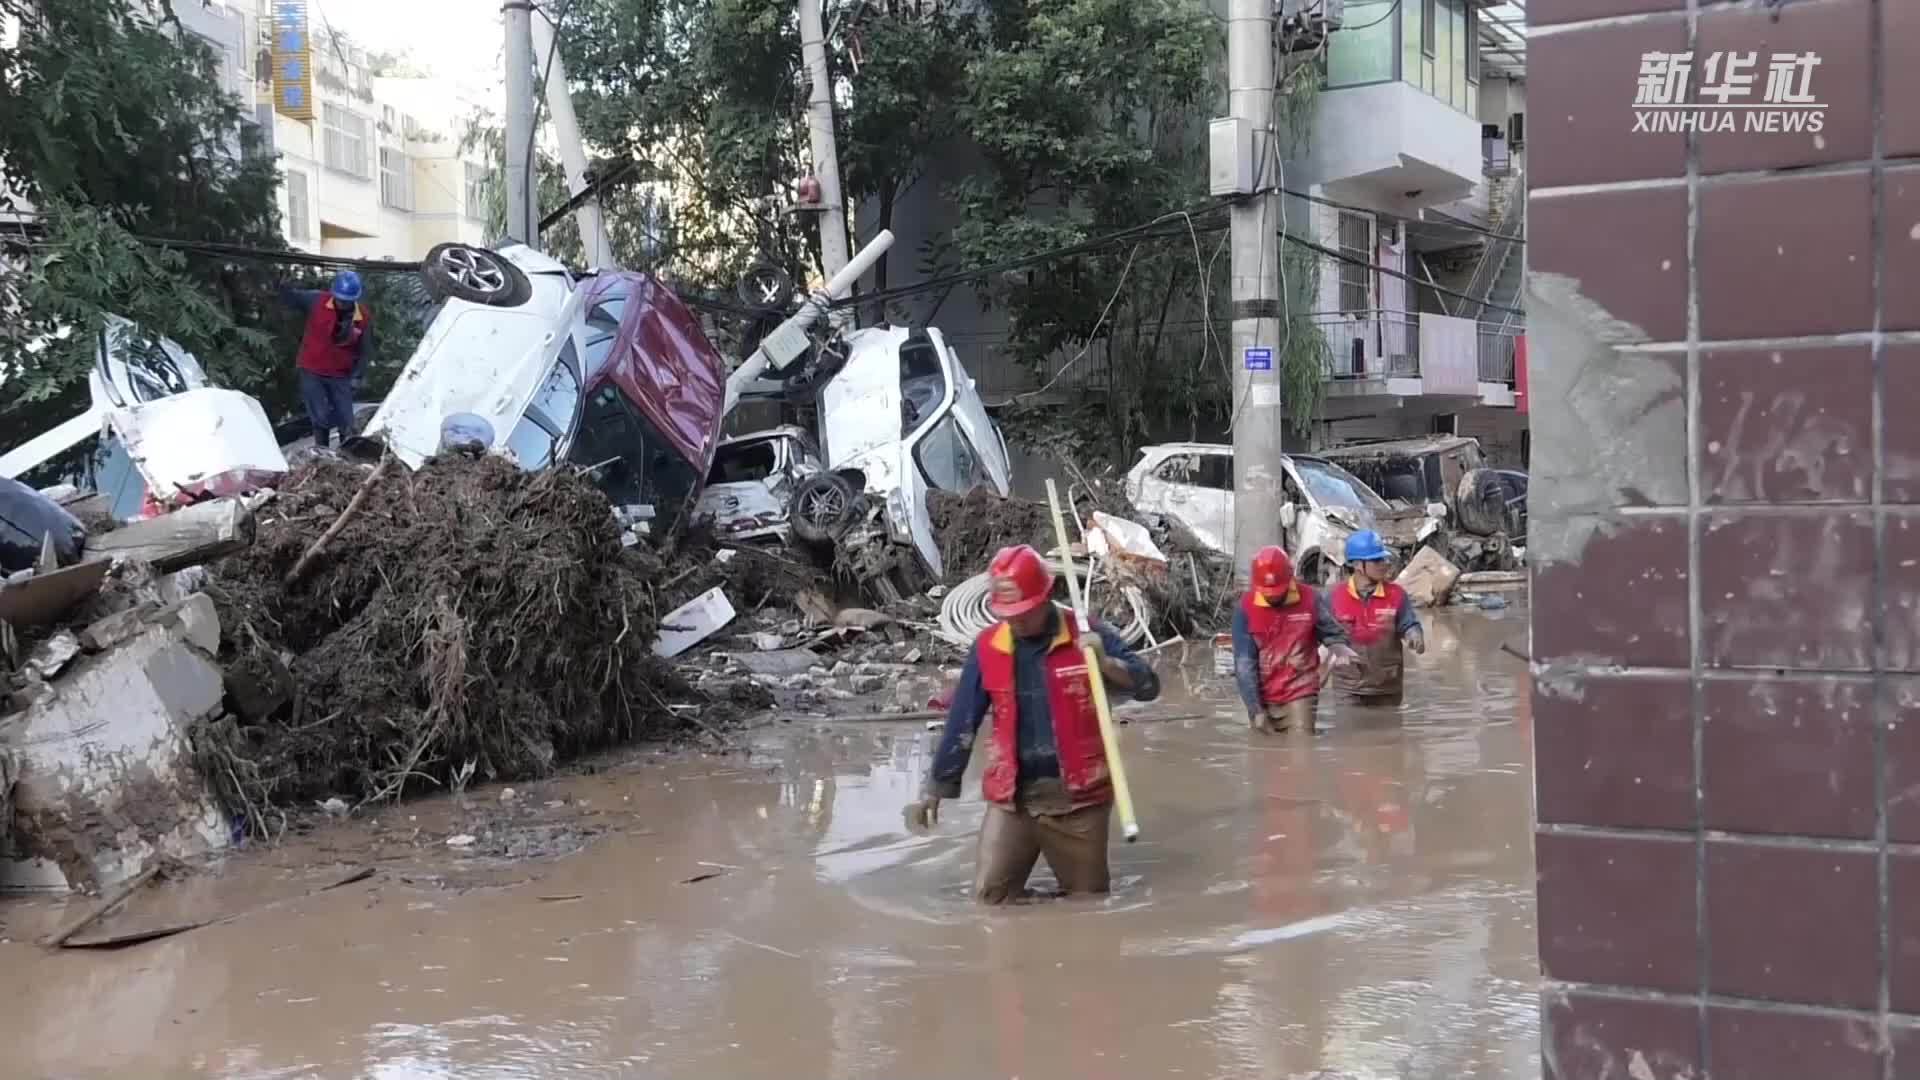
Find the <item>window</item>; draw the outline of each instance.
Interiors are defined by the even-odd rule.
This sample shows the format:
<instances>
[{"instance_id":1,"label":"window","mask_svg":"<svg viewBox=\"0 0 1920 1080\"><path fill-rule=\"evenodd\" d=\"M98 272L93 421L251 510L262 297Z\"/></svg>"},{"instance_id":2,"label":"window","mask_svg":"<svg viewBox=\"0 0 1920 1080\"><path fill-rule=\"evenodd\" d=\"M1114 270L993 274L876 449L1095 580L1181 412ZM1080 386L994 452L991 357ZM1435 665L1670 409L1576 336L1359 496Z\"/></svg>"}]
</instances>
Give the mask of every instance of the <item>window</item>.
<instances>
[{"instance_id":1,"label":"window","mask_svg":"<svg viewBox=\"0 0 1920 1080\"><path fill-rule=\"evenodd\" d=\"M1381 498L1351 473L1330 462L1293 458L1294 465L1316 504L1353 509L1360 509L1377 513L1391 509Z\"/></svg>"},{"instance_id":2,"label":"window","mask_svg":"<svg viewBox=\"0 0 1920 1080\"><path fill-rule=\"evenodd\" d=\"M901 397L901 437L906 438L925 424L946 397L947 381L938 351L922 331L911 338L901 347L899 354Z\"/></svg>"},{"instance_id":3,"label":"window","mask_svg":"<svg viewBox=\"0 0 1920 1080\"><path fill-rule=\"evenodd\" d=\"M371 179L372 172L370 123L367 118L344 108L323 103L322 114L324 132L323 163L329 168L362 179Z\"/></svg>"},{"instance_id":4,"label":"window","mask_svg":"<svg viewBox=\"0 0 1920 1080\"><path fill-rule=\"evenodd\" d=\"M1436 56L1436 32L1438 0L1420 0L1421 11L1420 43L1422 52L1429 57Z\"/></svg>"},{"instance_id":5,"label":"window","mask_svg":"<svg viewBox=\"0 0 1920 1080\"><path fill-rule=\"evenodd\" d=\"M381 202L386 207L411 213L414 208L411 159L403 152L393 148L382 147L379 152L380 166Z\"/></svg>"},{"instance_id":6,"label":"window","mask_svg":"<svg viewBox=\"0 0 1920 1080\"><path fill-rule=\"evenodd\" d=\"M956 494L963 494L990 483L988 473L976 450L971 446L953 414L949 413L913 450L923 476L931 487Z\"/></svg>"},{"instance_id":7,"label":"window","mask_svg":"<svg viewBox=\"0 0 1920 1080\"><path fill-rule=\"evenodd\" d=\"M311 241L311 208L308 175L303 171L288 169L285 173L285 182L288 198L288 217L287 226L289 238L297 242Z\"/></svg>"},{"instance_id":8,"label":"window","mask_svg":"<svg viewBox=\"0 0 1920 1080\"><path fill-rule=\"evenodd\" d=\"M556 448L569 433L581 396L579 380L573 368L573 349L570 343L550 373L546 382L529 405L526 413L506 442L523 468L530 470L543 469L552 462Z\"/></svg>"},{"instance_id":9,"label":"window","mask_svg":"<svg viewBox=\"0 0 1920 1080\"><path fill-rule=\"evenodd\" d=\"M1155 471L1156 477L1166 482L1183 486L1232 491L1234 486L1233 461L1231 454L1206 454L1194 453L1180 455L1170 458Z\"/></svg>"},{"instance_id":10,"label":"window","mask_svg":"<svg viewBox=\"0 0 1920 1080\"><path fill-rule=\"evenodd\" d=\"M592 479L615 506L655 505L677 508L691 493L698 474L611 384L603 384L588 398L568 460L577 466L593 469Z\"/></svg>"},{"instance_id":11,"label":"window","mask_svg":"<svg viewBox=\"0 0 1920 1080\"><path fill-rule=\"evenodd\" d=\"M1325 85L1331 88L1386 82L1395 78L1395 7L1403 0L1350 0L1346 7L1346 25L1351 28L1327 35Z\"/></svg>"},{"instance_id":12,"label":"window","mask_svg":"<svg viewBox=\"0 0 1920 1080\"><path fill-rule=\"evenodd\" d=\"M721 484L763 480L772 475L777 468L778 460L775 444L769 440L727 448L718 452L707 482L711 484Z\"/></svg>"},{"instance_id":13,"label":"window","mask_svg":"<svg viewBox=\"0 0 1920 1080\"><path fill-rule=\"evenodd\" d=\"M1339 245L1342 258L1339 267L1340 311L1352 313L1364 313L1371 311L1370 269L1374 259L1372 247L1372 221L1367 215L1340 212L1338 216Z\"/></svg>"},{"instance_id":14,"label":"window","mask_svg":"<svg viewBox=\"0 0 1920 1080\"><path fill-rule=\"evenodd\" d=\"M1477 4L1469 3L1466 12L1466 34L1467 42L1466 77L1468 81L1477 84L1481 78L1480 14Z\"/></svg>"},{"instance_id":15,"label":"window","mask_svg":"<svg viewBox=\"0 0 1920 1080\"><path fill-rule=\"evenodd\" d=\"M467 218L478 221L487 219L489 197L492 190L492 174L487 168L471 163L465 163L464 212Z\"/></svg>"}]
</instances>

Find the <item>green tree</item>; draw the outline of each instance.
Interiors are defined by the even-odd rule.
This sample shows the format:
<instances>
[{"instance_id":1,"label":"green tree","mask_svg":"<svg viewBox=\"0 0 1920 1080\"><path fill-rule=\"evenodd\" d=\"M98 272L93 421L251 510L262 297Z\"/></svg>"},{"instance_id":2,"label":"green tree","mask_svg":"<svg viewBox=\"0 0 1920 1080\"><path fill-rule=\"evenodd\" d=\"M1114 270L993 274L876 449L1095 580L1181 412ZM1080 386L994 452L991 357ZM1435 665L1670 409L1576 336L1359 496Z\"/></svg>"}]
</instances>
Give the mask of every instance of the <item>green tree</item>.
<instances>
[{"instance_id":1,"label":"green tree","mask_svg":"<svg viewBox=\"0 0 1920 1080\"><path fill-rule=\"evenodd\" d=\"M12 194L37 210L41 234L0 284L11 315L0 335L0 427L29 433L83 409L92 340L108 311L134 318L149 334L169 336L197 354L217 378L242 390L271 385L282 360L266 327L272 279L265 267L155 249L136 236L281 247L276 197L277 171L237 102L222 89L213 51L180 28L164 0L0 0L0 14L19 20L19 44L0 56L0 165Z\"/></svg>"}]
</instances>

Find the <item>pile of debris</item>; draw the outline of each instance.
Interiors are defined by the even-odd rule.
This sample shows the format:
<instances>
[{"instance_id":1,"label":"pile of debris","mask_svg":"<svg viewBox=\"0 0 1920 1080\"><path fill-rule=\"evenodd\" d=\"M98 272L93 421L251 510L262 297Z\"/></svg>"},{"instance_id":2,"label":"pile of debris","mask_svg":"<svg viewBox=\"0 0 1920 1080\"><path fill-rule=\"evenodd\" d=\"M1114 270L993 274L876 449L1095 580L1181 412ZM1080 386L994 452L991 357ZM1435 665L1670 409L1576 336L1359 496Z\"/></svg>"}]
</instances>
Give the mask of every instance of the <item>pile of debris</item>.
<instances>
[{"instance_id":1,"label":"pile of debris","mask_svg":"<svg viewBox=\"0 0 1920 1080\"><path fill-rule=\"evenodd\" d=\"M650 548L624 547L605 495L571 471L526 472L495 456L435 459L417 473L319 461L292 472L257 525L257 543L216 567L208 588L221 613L221 658L237 715L195 728L193 738L202 769L230 811L256 832L274 832L280 809L338 795L369 802L473 777L507 779L542 775L569 758L666 726L689 689L652 650L663 602L657 583L674 577Z\"/></svg>"}]
</instances>

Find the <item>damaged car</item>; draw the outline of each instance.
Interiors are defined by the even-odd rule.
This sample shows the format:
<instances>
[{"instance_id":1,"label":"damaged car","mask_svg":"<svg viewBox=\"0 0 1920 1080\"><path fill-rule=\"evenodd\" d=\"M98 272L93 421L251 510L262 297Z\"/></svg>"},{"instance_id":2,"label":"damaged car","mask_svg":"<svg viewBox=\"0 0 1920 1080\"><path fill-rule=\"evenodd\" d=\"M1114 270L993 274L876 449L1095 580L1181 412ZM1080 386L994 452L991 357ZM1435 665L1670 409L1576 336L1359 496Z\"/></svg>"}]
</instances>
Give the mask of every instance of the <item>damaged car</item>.
<instances>
[{"instance_id":1,"label":"damaged car","mask_svg":"<svg viewBox=\"0 0 1920 1080\"><path fill-rule=\"evenodd\" d=\"M1390 545L1404 548L1418 545L1424 514L1394 509L1365 483L1333 462L1307 455L1287 455L1282 458L1283 501L1280 512L1285 544L1303 580L1321 585L1337 577L1348 535L1364 529L1376 529ZM1203 545L1223 553L1230 552L1234 530L1235 476L1233 451L1229 445L1191 442L1147 446L1125 479L1128 498L1139 510L1180 521Z\"/></svg>"},{"instance_id":2,"label":"damaged car","mask_svg":"<svg viewBox=\"0 0 1920 1080\"><path fill-rule=\"evenodd\" d=\"M442 422L459 413L478 417L495 434L492 449L508 452L521 467L534 471L565 463L586 469L636 536L647 534L655 517L691 506L711 468L719 438L726 365L680 297L647 274L609 270L577 279L562 263L521 244L494 251L446 244L431 253L421 272L442 304L409 362L362 436L385 447L414 469L438 451Z\"/></svg>"},{"instance_id":3,"label":"damaged car","mask_svg":"<svg viewBox=\"0 0 1920 1080\"><path fill-rule=\"evenodd\" d=\"M832 538L817 522L837 522L844 517L843 494L834 484L816 491L807 482L823 472L814 438L802 427L787 425L773 429L724 439L718 444L705 487L695 505L695 520L712 528L717 537L729 542L787 541L791 536L815 544Z\"/></svg>"},{"instance_id":4,"label":"damaged car","mask_svg":"<svg viewBox=\"0 0 1920 1080\"><path fill-rule=\"evenodd\" d=\"M105 514L123 520L210 498L242 494L273 485L289 467L260 402L245 394L211 385L197 358L170 339L145 333L131 321L109 314L97 336L94 364L88 375L90 406L84 413L0 455L0 475L43 487L64 483L99 496Z\"/></svg>"},{"instance_id":5,"label":"damaged car","mask_svg":"<svg viewBox=\"0 0 1920 1080\"><path fill-rule=\"evenodd\" d=\"M840 566L852 577L873 583L884 599L906 594L922 576L943 577L945 569L926 504L930 489L962 495L982 486L1005 498L1011 491L1011 465L1004 439L957 354L938 329L885 326L856 330L819 345L812 360L781 380L762 380L742 395L811 403L816 407L821 470L798 481L788 506L795 536L816 544L830 544Z\"/></svg>"},{"instance_id":6,"label":"damaged car","mask_svg":"<svg viewBox=\"0 0 1920 1080\"><path fill-rule=\"evenodd\" d=\"M1461 566L1472 569L1505 570L1515 568L1523 558L1518 548L1526 542L1526 473L1490 468L1477 439L1461 436L1436 436L1361 444L1324 451L1323 456L1342 465L1389 499L1405 505L1439 507L1447 535L1435 546Z\"/></svg>"}]
</instances>

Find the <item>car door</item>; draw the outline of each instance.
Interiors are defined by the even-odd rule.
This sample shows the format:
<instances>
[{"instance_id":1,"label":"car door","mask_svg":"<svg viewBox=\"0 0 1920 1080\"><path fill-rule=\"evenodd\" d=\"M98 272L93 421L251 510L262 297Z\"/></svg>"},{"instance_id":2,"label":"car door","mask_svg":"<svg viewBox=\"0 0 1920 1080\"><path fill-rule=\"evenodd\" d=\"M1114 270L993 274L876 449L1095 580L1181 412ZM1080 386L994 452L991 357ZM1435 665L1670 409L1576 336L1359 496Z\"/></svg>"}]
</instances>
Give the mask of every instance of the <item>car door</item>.
<instances>
[{"instance_id":1,"label":"car door","mask_svg":"<svg viewBox=\"0 0 1920 1080\"><path fill-rule=\"evenodd\" d=\"M1011 469L1004 442L976 389L973 379L960 364L952 349L941 342L950 384L954 387L953 412L980 461L996 493L1003 497L1010 495Z\"/></svg>"},{"instance_id":2,"label":"car door","mask_svg":"<svg viewBox=\"0 0 1920 1080\"><path fill-rule=\"evenodd\" d=\"M1209 487L1208 468L1219 468L1219 463L1209 461L1217 455L1194 450L1173 453L1153 469L1142 486L1146 504L1142 508L1166 514L1180 521L1203 543L1211 548L1224 551L1230 533L1225 531L1225 507L1219 497L1225 493Z\"/></svg>"},{"instance_id":3,"label":"car door","mask_svg":"<svg viewBox=\"0 0 1920 1080\"><path fill-rule=\"evenodd\" d=\"M1221 551L1231 550L1234 534L1234 460L1231 452L1208 452L1203 454L1194 501L1197 513L1218 537Z\"/></svg>"}]
</instances>

